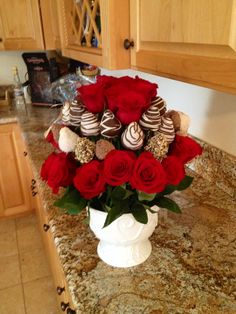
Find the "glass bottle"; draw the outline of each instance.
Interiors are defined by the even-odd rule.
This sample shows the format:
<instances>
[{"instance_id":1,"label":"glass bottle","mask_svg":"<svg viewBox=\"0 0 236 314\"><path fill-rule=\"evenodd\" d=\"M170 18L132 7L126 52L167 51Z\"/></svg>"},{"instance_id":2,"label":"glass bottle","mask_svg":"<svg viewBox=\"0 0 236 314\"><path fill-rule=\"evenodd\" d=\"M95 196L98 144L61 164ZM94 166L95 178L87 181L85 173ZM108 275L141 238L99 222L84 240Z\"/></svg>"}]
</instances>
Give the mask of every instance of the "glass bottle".
<instances>
[{"instance_id":1,"label":"glass bottle","mask_svg":"<svg viewBox=\"0 0 236 314\"><path fill-rule=\"evenodd\" d=\"M18 70L16 66L15 65L12 69L13 73L13 81L14 87L13 89L14 93L14 97L15 107L19 110L26 111L26 106L23 89L21 81L19 75Z\"/></svg>"}]
</instances>

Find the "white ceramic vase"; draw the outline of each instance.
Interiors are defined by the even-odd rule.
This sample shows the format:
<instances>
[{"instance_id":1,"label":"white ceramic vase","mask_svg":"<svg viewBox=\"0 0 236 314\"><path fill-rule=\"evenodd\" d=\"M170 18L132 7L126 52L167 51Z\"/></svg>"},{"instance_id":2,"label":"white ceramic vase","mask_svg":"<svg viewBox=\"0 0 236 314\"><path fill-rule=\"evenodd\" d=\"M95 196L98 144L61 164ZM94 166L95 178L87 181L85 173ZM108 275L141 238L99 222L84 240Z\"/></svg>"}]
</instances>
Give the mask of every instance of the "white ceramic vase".
<instances>
[{"instance_id":1,"label":"white ceramic vase","mask_svg":"<svg viewBox=\"0 0 236 314\"><path fill-rule=\"evenodd\" d=\"M147 211L148 217L148 224L143 224L136 221L132 214L124 214L109 225L107 227L103 228L107 213L90 208L90 227L94 234L100 241L97 248L97 253L102 260L109 265L117 267L131 267L143 263L148 258L151 253L152 248L149 239L158 223L158 214ZM155 210L158 209L155 205Z\"/></svg>"}]
</instances>

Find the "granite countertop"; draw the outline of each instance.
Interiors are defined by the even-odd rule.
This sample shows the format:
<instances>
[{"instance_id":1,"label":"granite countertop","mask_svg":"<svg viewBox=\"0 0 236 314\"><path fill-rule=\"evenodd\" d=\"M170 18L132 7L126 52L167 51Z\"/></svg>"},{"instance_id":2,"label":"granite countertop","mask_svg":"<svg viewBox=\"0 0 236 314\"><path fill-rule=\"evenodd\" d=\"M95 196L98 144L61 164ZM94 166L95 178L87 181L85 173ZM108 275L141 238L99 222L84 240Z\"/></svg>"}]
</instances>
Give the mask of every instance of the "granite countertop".
<instances>
[{"instance_id":1,"label":"granite countertop","mask_svg":"<svg viewBox=\"0 0 236 314\"><path fill-rule=\"evenodd\" d=\"M16 122L16 115L21 126L31 159L34 173L38 182L39 190L44 205L44 209L49 215L51 229L69 288L71 296L78 314L102 313L113 314L166 314L188 313L195 314L231 314L236 313L236 205L236 158L229 155L213 147L201 142L205 149L203 156L197 159L188 171L195 177L192 187L180 193L176 192L173 197L182 205L183 211L180 216L163 210L160 211L159 224L151 238L153 250L151 255L146 262L138 266L125 269L114 268L107 265L98 258L96 251L97 241L87 225L83 224L84 216L70 216L62 213L52 205L55 198L49 189L39 178L39 170L43 161L52 150L51 146L44 141L43 133L58 114L58 109L40 108L29 107L28 116L21 115L13 110L9 111L0 109L0 123Z\"/></svg>"}]
</instances>

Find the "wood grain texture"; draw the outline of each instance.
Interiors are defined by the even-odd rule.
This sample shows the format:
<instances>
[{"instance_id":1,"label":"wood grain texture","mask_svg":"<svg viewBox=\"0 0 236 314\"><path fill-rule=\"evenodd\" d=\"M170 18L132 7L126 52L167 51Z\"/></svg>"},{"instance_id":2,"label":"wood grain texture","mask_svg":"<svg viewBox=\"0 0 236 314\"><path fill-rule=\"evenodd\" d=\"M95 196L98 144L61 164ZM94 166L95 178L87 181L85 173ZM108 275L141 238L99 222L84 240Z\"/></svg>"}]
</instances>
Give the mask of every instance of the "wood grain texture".
<instances>
[{"instance_id":1,"label":"wood grain texture","mask_svg":"<svg viewBox=\"0 0 236 314\"><path fill-rule=\"evenodd\" d=\"M53 277L54 284L55 290L54 290L57 297L58 307L60 308L62 302L69 303L69 307L73 309L73 303L72 303L65 277L60 260L58 254L52 232L51 231L51 226L46 232L43 227L46 225L50 226L48 217L47 213L44 209L41 199L40 195L37 195L34 199L34 207L36 211L37 219L41 235L48 260ZM57 292L57 287L64 288L64 290L60 296Z\"/></svg>"},{"instance_id":2,"label":"wood grain texture","mask_svg":"<svg viewBox=\"0 0 236 314\"><path fill-rule=\"evenodd\" d=\"M132 68L146 71L179 80L213 88L231 93L236 93L236 32L235 28L236 20L236 0L221 1L213 0L200 1L192 0L175 0L171 1L165 0L152 0L148 1L140 0L131 0L131 37L135 42L135 46L131 53L131 62Z\"/></svg>"},{"instance_id":3,"label":"wood grain texture","mask_svg":"<svg viewBox=\"0 0 236 314\"><path fill-rule=\"evenodd\" d=\"M57 0L40 0L42 23L44 32L45 49L49 50L58 49L60 48L60 41L59 24L58 17L57 4Z\"/></svg>"},{"instance_id":4,"label":"wood grain texture","mask_svg":"<svg viewBox=\"0 0 236 314\"><path fill-rule=\"evenodd\" d=\"M1 145L0 156L0 193L1 197L0 206L1 204L0 212L0 216L10 216L20 214L32 210L31 204L30 189L30 179L28 171L28 167L24 156L23 155L24 148L23 143L20 132L19 126L16 124L5 124L0 126L0 141Z\"/></svg>"},{"instance_id":5,"label":"wood grain texture","mask_svg":"<svg viewBox=\"0 0 236 314\"><path fill-rule=\"evenodd\" d=\"M38 0L23 0L19 1L9 0L1 0L0 12L1 16L4 33L4 44L5 50L29 50L44 49L44 43L42 30L41 23L41 18L40 13L39 4Z\"/></svg>"},{"instance_id":6,"label":"wood grain texture","mask_svg":"<svg viewBox=\"0 0 236 314\"><path fill-rule=\"evenodd\" d=\"M100 0L101 4L101 15L102 27L103 49L103 67L110 69L124 69L130 67L130 50L125 50L123 44L125 39L130 37L129 12L129 1L125 0L121 0L117 1L113 0L108 1L104 0Z\"/></svg>"},{"instance_id":7,"label":"wood grain texture","mask_svg":"<svg viewBox=\"0 0 236 314\"><path fill-rule=\"evenodd\" d=\"M88 6L88 1L82 1L82 6L75 5L74 0L58 0L58 5L60 32L62 47L62 52L64 56L92 64L110 69L115 69L128 68L130 65L130 52L125 50L123 47L123 42L125 38L129 38L129 0L122 0L118 1L114 0L103 0L95 1L95 8L92 12ZM83 30L80 21L86 18L86 11L91 21L87 34L85 37L86 45L82 45ZM101 25L101 33L100 35L94 21L96 8L100 5ZM98 48L91 47L90 41L93 31L98 39Z\"/></svg>"},{"instance_id":8,"label":"wood grain texture","mask_svg":"<svg viewBox=\"0 0 236 314\"><path fill-rule=\"evenodd\" d=\"M3 50L4 50L4 35L2 23L1 16L0 14L0 51Z\"/></svg>"}]
</instances>

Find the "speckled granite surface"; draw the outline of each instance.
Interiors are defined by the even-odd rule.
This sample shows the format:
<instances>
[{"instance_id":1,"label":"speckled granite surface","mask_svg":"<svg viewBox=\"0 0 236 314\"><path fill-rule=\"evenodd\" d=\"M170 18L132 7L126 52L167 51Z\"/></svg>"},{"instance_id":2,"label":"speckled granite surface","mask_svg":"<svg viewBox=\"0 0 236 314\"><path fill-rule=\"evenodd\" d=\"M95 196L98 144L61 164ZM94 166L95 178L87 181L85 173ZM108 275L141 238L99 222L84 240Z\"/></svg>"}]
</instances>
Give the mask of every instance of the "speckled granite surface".
<instances>
[{"instance_id":1,"label":"speckled granite surface","mask_svg":"<svg viewBox=\"0 0 236 314\"><path fill-rule=\"evenodd\" d=\"M45 209L49 214L51 228L69 287L71 296L78 313L85 314L95 313L120 314L178 314L186 313L197 314L231 314L236 313L236 207L235 199L236 177L235 169L236 159L204 143L205 154L190 167L197 172L188 171L196 177L192 187L185 192L177 193L173 196L183 207L183 212L180 216L161 210L160 222L151 238L153 249L152 253L148 260L141 265L126 269L118 269L110 267L100 261L96 253L97 242L87 225L83 224L83 216L70 216L60 213L53 205L53 196L44 183L40 181L38 174L42 161L52 151L51 146L44 142L42 135L52 119L56 117L58 113L56 109L36 108L29 111L28 119L19 117L20 122L32 161L33 167ZM7 118L14 118L15 113L7 113L0 110L0 124Z\"/></svg>"}]
</instances>

